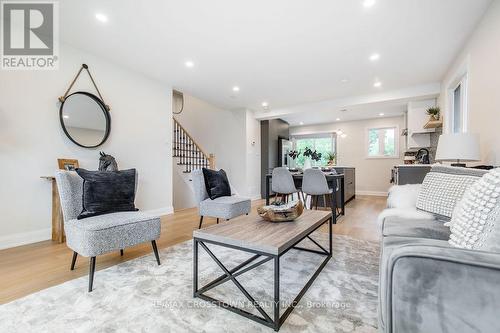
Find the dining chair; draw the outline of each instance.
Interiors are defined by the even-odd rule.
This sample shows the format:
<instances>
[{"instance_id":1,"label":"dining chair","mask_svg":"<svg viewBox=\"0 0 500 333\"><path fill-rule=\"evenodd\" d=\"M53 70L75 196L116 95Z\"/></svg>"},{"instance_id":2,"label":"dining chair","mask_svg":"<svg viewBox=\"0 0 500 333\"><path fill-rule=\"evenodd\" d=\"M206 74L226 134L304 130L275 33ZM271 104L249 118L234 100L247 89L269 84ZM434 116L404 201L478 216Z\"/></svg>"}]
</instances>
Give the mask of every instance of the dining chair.
<instances>
[{"instance_id":1,"label":"dining chair","mask_svg":"<svg viewBox=\"0 0 500 333\"><path fill-rule=\"evenodd\" d=\"M330 205L333 211L333 189L330 189L325 175L320 169L306 169L303 174L302 191L305 195L304 202L307 203L307 196L311 196L311 200L310 209L314 209L313 208L315 204L316 210L318 207L318 200L320 196L322 196L326 207L326 195L330 196Z\"/></svg>"},{"instance_id":2,"label":"dining chair","mask_svg":"<svg viewBox=\"0 0 500 333\"><path fill-rule=\"evenodd\" d=\"M300 201L300 195L295 185L292 175L289 170L285 167L275 167L272 172L272 191L275 192L275 202L278 196L281 196L284 202L288 202L288 196L291 195L293 200L293 194L296 192Z\"/></svg>"}]
</instances>

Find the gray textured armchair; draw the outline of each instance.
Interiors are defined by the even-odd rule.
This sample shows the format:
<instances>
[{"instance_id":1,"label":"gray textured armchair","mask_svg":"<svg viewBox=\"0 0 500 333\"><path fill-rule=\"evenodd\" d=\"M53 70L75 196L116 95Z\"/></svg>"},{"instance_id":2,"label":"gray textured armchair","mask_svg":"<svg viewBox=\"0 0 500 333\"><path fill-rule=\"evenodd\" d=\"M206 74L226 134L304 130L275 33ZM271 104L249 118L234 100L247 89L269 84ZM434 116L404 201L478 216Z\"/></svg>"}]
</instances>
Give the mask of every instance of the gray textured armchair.
<instances>
[{"instance_id":1,"label":"gray textured armchair","mask_svg":"<svg viewBox=\"0 0 500 333\"><path fill-rule=\"evenodd\" d=\"M438 332L500 332L500 254L449 247L447 240L401 237L384 237L380 277L379 329L384 332L402 332L406 333L421 332L429 333Z\"/></svg>"},{"instance_id":2,"label":"gray textured armchair","mask_svg":"<svg viewBox=\"0 0 500 333\"><path fill-rule=\"evenodd\" d=\"M215 217L218 223L220 218L227 220L241 215L248 214L251 209L251 200L247 198L235 195L220 197L213 200L209 198L206 188L202 169L192 170L192 177L196 201L198 206L200 215L199 228L202 226L204 216Z\"/></svg>"},{"instance_id":3,"label":"gray textured armchair","mask_svg":"<svg viewBox=\"0 0 500 333\"><path fill-rule=\"evenodd\" d=\"M143 212L120 212L90 217L77 221L77 217L82 210L83 179L75 172L59 170L55 175L59 192L63 215L67 246L74 251L71 266L73 271L78 254L90 257L89 284L88 292L92 292L96 256L113 251L119 251L123 256L123 249L132 246L148 241L152 243L158 266L160 261L155 240L159 238L161 225L159 217L149 215Z\"/></svg>"}]
</instances>

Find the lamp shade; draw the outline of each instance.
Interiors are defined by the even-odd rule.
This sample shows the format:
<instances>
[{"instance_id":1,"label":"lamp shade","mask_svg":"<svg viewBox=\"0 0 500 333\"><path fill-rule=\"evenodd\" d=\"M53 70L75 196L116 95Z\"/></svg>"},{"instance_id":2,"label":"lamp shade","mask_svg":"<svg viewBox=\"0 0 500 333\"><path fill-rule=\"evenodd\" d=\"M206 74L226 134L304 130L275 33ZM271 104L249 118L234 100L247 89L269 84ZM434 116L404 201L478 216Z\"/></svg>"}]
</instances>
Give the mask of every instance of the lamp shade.
<instances>
[{"instance_id":1,"label":"lamp shade","mask_svg":"<svg viewBox=\"0 0 500 333\"><path fill-rule=\"evenodd\" d=\"M480 161L479 137L478 135L466 133L458 133L456 134L444 134L440 135L437 148L435 160L446 161L454 161L458 160L463 161Z\"/></svg>"}]
</instances>

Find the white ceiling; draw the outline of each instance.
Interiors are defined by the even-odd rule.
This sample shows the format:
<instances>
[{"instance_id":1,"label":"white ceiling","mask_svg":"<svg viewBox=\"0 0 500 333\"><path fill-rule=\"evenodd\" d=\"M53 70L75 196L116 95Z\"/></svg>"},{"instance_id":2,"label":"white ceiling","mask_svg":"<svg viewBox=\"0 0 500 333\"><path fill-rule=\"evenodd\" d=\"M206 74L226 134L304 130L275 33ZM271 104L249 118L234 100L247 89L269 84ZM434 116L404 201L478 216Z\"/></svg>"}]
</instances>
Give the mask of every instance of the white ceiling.
<instances>
[{"instance_id":1,"label":"white ceiling","mask_svg":"<svg viewBox=\"0 0 500 333\"><path fill-rule=\"evenodd\" d=\"M304 113L293 114L282 116L281 119L285 120L292 126L308 125L350 121L364 119L383 117L388 117L401 116L407 109L406 103L384 104L358 105L349 108L338 110L326 111L314 110L307 113L307 117Z\"/></svg>"},{"instance_id":2,"label":"white ceiling","mask_svg":"<svg viewBox=\"0 0 500 333\"><path fill-rule=\"evenodd\" d=\"M492 0L377 0L372 8L364 8L362 0L266 0L240 1L228 0L206 1L185 0L179 1L150 0L146 1L126 0L88 0L84 1L60 1L61 39L66 42L162 81L174 87L225 108L248 108L261 111L261 103L267 100L272 110L310 102L371 94L440 81L450 63ZM108 22L102 23L95 19L96 12L108 16ZM370 62L368 58L374 52L381 54L378 62ZM183 63L188 60L194 61L194 68L186 68ZM382 88L373 88L373 82L378 79L382 82ZM232 93L233 85L240 86L240 93Z\"/></svg>"},{"instance_id":3,"label":"white ceiling","mask_svg":"<svg viewBox=\"0 0 500 333\"><path fill-rule=\"evenodd\" d=\"M383 116L393 116L402 115L407 109L407 105L411 101L436 99L441 91L440 82L412 87L389 91L380 91L374 94L347 97L320 101L296 105L279 109L267 110L263 110L254 114L258 120L280 118L288 122L293 126L317 124L339 121L347 121L373 118Z\"/></svg>"}]
</instances>

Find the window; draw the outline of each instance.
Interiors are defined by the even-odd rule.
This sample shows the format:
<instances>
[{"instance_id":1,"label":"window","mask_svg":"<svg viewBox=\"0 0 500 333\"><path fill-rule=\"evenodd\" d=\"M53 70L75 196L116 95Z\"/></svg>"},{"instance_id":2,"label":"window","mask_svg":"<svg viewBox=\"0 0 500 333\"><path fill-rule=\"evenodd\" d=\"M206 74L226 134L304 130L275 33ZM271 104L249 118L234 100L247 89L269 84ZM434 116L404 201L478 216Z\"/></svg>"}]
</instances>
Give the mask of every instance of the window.
<instances>
[{"instance_id":1,"label":"window","mask_svg":"<svg viewBox=\"0 0 500 333\"><path fill-rule=\"evenodd\" d=\"M398 139L397 132L398 134L398 129L395 127L389 127L387 128L372 128L368 129L367 138L367 156L370 158L397 158L399 154Z\"/></svg>"},{"instance_id":2,"label":"window","mask_svg":"<svg viewBox=\"0 0 500 333\"><path fill-rule=\"evenodd\" d=\"M310 148L314 151L315 150L319 153L321 153L321 160L317 162L312 161L313 165L323 166L328 164L328 154L336 152L336 134L320 134L316 135L301 136L295 137L295 150L300 151L301 154L296 160L295 166L299 167L303 167L305 160L303 153L306 148Z\"/></svg>"},{"instance_id":3,"label":"window","mask_svg":"<svg viewBox=\"0 0 500 333\"><path fill-rule=\"evenodd\" d=\"M451 86L449 98L450 102L450 120L449 127L452 133L460 133L468 131L467 130L467 76L465 73L455 84Z\"/></svg>"},{"instance_id":4,"label":"window","mask_svg":"<svg viewBox=\"0 0 500 333\"><path fill-rule=\"evenodd\" d=\"M453 124L452 129L453 133L460 133L461 131L461 85L459 84L457 88L454 90L453 95L453 113L452 118Z\"/></svg>"}]
</instances>

